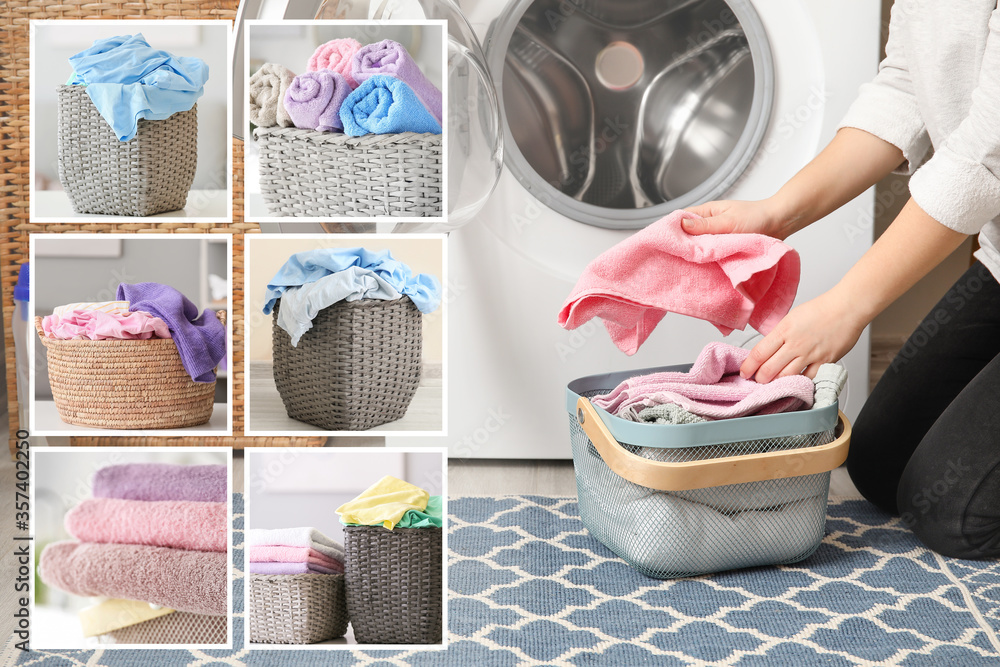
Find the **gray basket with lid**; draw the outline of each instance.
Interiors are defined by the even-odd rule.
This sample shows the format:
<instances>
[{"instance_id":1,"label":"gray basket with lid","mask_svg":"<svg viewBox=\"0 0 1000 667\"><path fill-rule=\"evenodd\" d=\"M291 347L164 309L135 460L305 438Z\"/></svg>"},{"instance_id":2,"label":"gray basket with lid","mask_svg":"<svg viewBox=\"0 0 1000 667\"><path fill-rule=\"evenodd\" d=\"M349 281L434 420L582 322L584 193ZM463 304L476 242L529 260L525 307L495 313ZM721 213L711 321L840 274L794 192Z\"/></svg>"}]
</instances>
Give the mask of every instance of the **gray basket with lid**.
<instances>
[{"instance_id":1,"label":"gray basket with lid","mask_svg":"<svg viewBox=\"0 0 1000 667\"><path fill-rule=\"evenodd\" d=\"M675 578L754 566L797 562L807 557L819 546L824 534L830 472L846 459L852 427L835 404L819 409L689 424L656 424L625 421L593 405L589 399L612 390L622 381L640 374L668 371L687 372L691 364L589 376L572 381L567 388L566 398L581 520L593 536L637 570L654 578Z\"/></svg>"}]
</instances>

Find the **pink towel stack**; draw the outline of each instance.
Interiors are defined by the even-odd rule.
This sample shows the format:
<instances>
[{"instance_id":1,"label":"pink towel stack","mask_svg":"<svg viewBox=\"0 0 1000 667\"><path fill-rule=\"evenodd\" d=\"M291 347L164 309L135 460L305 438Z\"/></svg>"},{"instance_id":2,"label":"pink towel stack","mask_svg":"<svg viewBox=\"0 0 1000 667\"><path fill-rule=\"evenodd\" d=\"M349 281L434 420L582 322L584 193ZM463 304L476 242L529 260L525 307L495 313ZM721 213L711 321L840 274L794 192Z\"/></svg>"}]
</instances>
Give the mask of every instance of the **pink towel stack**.
<instances>
[{"instance_id":1,"label":"pink towel stack","mask_svg":"<svg viewBox=\"0 0 1000 667\"><path fill-rule=\"evenodd\" d=\"M342 574L344 570L343 560L344 554L343 547L313 528L289 528L270 530L255 529L246 531L245 544L249 566L248 571L253 574L288 575L293 574Z\"/></svg>"},{"instance_id":2,"label":"pink towel stack","mask_svg":"<svg viewBox=\"0 0 1000 667\"><path fill-rule=\"evenodd\" d=\"M144 601L180 611L217 616L228 614L228 583L227 552L229 519L224 494L213 493L209 502L205 493L183 491L196 487L226 488L226 466L184 466L147 463L142 469L142 482L158 492L147 496L155 500L137 499L135 493L134 465L111 466L97 471L94 482L95 498L87 499L68 512L65 518L66 530L77 540L58 542L47 546L40 557L39 574L45 583L76 595L110 597Z\"/></svg>"}]
</instances>

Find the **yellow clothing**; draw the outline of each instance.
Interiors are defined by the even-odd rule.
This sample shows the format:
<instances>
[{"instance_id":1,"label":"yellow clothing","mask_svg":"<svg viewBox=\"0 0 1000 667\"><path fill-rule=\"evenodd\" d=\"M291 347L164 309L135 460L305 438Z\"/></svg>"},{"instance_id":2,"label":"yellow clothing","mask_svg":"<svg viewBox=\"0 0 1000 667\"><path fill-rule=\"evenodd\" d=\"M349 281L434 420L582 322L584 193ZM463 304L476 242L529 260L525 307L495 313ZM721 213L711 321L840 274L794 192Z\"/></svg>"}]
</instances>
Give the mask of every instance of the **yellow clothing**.
<instances>
[{"instance_id":1,"label":"yellow clothing","mask_svg":"<svg viewBox=\"0 0 1000 667\"><path fill-rule=\"evenodd\" d=\"M372 525L381 522L384 527L391 530L407 511L415 509L422 511L426 508L429 497L429 493L423 489L391 476L385 476L354 499L344 504L335 511L341 516L341 522L345 524Z\"/></svg>"},{"instance_id":2,"label":"yellow clothing","mask_svg":"<svg viewBox=\"0 0 1000 667\"><path fill-rule=\"evenodd\" d=\"M78 614L84 637L93 637L172 613L173 609L163 607L155 608L146 602L120 599L109 599L81 610Z\"/></svg>"}]
</instances>

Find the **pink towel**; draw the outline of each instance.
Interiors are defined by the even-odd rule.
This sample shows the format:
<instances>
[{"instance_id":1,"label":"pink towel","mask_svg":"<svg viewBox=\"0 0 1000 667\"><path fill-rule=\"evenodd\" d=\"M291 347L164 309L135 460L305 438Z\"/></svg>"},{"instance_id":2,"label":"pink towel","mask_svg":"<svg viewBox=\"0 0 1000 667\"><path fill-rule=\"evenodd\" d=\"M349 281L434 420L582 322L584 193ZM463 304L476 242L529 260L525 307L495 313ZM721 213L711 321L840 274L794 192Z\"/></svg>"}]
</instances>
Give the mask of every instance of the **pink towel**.
<instances>
[{"instance_id":1,"label":"pink towel","mask_svg":"<svg viewBox=\"0 0 1000 667\"><path fill-rule=\"evenodd\" d=\"M749 350L717 342L706 345L689 372L664 372L629 378L607 394L591 399L593 404L616 415L635 406L647 407L668 403L673 403L694 414L711 419L723 419L785 412L811 407L815 388L813 381L802 375L782 377L765 384L741 378L738 369L749 354Z\"/></svg>"},{"instance_id":2,"label":"pink towel","mask_svg":"<svg viewBox=\"0 0 1000 667\"><path fill-rule=\"evenodd\" d=\"M134 544L203 551L225 552L227 548L227 507L225 503L185 501L149 501L94 498L85 500L66 514L65 525L68 532L82 542Z\"/></svg>"},{"instance_id":3,"label":"pink towel","mask_svg":"<svg viewBox=\"0 0 1000 667\"><path fill-rule=\"evenodd\" d=\"M614 343L629 356L635 353L668 311L709 321L725 335L749 324L762 333L767 334L790 309L798 287L800 262L797 252L777 239L757 234L688 235L681 227L681 220L698 216L680 209L609 249L588 265L559 314L558 323L566 329L575 329L594 317L602 319Z\"/></svg>"},{"instance_id":4,"label":"pink towel","mask_svg":"<svg viewBox=\"0 0 1000 667\"><path fill-rule=\"evenodd\" d=\"M102 596L150 602L177 610L216 616L228 614L227 594L229 587L226 553L191 551L149 546L80 543L71 540L47 545L41 555L38 571L41 579L47 584L78 596Z\"/></svg>"},{"instance_id":5,"label":"pink towel","mask_svg":"<svg viewBox=\"0 0 1000 667\"><path fill-rule=\"evenodd\" d=\"M328 41L318 47L308 61L307 71L314 71L326 69L331 70L341 75L349 85L351 89L357 88L359 82L354 79L351 72L354 56L362 46L358 41L351 38L342 38Z\"/></svg>"},{"instance_id":6,"label":"pink towel","mask_svg":"<svg viewBox=\"0 0 1000 667\"><path fill-rule=\"evenodd\" d=\"M163 320L146 312L138 311L129 313L109 312L89 310L74 310L58 315L50 315L42 318L42 328L48 338L61 339L90 339L88 340L171 338L170 330Z\"/></svg>"},{"instance_id":7,"label":"pink towel","mask_svg":"<svg viewBox=\"0 0 1000 667\"><path fill-rule=\"evenodd\" d=\"M333 559L311 548L284 546L252 546L248 548L249 562L309 563L322 566L326 568L344 570L341 562Z\"/></svg>"},{"instance_id":8,"label":"pink towel","mask_svg":"<svg viewBox=\"0 0 1000 667\"><path fill-rule=\"evenodd\" d=\"M310 574L343 574L343 569L342 565L339 569L332 569L311 563L255 562L249 563L247 571L252 574L279 575Z\"/></svg>"}]
</instances>

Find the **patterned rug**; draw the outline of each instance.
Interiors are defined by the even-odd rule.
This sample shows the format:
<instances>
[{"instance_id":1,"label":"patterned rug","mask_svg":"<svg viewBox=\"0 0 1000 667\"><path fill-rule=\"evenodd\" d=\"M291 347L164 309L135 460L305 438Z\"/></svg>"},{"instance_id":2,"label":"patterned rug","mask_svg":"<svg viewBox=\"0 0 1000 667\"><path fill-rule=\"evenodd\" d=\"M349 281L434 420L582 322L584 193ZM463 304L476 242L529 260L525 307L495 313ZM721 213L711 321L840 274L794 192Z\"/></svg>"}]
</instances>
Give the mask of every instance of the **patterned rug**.
<instances>
[{"instance_id":1,"label":"patterned rug","mask_svg":"<svg viewBox=\"0 0 1000 667\"><path fill-rule=\"evenodd\" d=\"M798 565L756 569L670 581L651 580L636 573L588 535L578 518L575 499L526 496L495 498L457 498L449 501L449 647L447 651L314 650L310 651L236 650L116 650L4 652L20 665L114 667L137 664L173 666L223 665L468 666L562 665L566 666L693 665L825 665L1000 666L1000 563L946 559L924 549L897 521L860 500L831 501L825 541L814 555ZM243 497L234 496L235 647L243 647Z\"/></svg>"}]
</instances>

